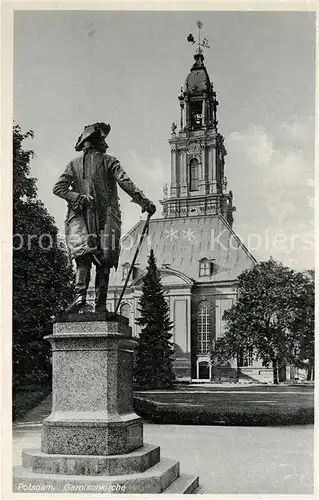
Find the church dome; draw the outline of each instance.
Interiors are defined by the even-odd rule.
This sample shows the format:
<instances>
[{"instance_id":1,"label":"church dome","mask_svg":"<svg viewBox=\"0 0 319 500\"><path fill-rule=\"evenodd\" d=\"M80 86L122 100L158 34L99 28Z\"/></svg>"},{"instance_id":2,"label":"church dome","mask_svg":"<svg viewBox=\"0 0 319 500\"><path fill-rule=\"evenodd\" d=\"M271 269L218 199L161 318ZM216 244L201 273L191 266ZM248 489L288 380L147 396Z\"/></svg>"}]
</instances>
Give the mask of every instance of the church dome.
<instances>
[{"instance_id":1,"label":"church dome","mask_svg":"<svg viewBox=\"0 0 319 500\"><path fill-rule=\"evenodd\" d=\"M199 94L203 92L210 92L211 88L210 80L207 72L206 68L203 63L204 58L203 54L200 52L194 55L195 62L192 67L189 74L186 79L184 89L184 91L192 95Z\"/></svg>"}]
</instances>

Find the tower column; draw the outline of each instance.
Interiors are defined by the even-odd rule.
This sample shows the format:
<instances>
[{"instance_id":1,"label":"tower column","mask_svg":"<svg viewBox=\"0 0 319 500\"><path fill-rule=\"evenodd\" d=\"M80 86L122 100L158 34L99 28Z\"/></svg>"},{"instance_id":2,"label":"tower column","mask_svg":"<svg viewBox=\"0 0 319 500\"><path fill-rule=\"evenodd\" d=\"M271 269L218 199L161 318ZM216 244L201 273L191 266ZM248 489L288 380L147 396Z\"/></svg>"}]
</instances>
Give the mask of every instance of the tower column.
<instances>
[{"instance_id":1,"label":"tower column","mask_svg":"<svg viewBox=\"0 0 319 500\"><path fill-rule=\"evenodd\" d=\"M210 119L213 124L215 119L214 112L214 106L213 102L210 102L210 106L209 104L210 110Z\"/></svg>"},{"instance_id":2,"label":"tower column","mask_svg":"<svg viewBox=\"0 0 319 500\"><path fill-rule=\"evenodd\" d=\"M190 106L189 101L187 96L185 99L185 113L186 127L190 127L191 121L191 117Z\"/></svg>"},{"instance_id":3,"label":"tower column","mask_svg":"<svg viewBox=\"0 0 319 500\"><path fill-rule=\"evenodd\" d=\"M176 148L174 145L171 150L171 180L170 197L175 197L177 192L177 186L176 167Z\"/></svg>"},{"instance_id":4,"label":"tower column","mask_svg":"<svg viewBox=\"0 0 319 500\"><path fill-rule=\"evenodd\" d=\"M210 146L208 152L208 191L210 195L212 193L213 179L213 155L212 150L213 150L212 146Z\"/></svg>"},{"instance_id":5,"label":"tower column","mask_svg":"<svg viewBox=\"0 0 319 500\"><path fill-rule=\"evenodd\" d=\"M184 127L184 103L185 102L181 103L180 108L181 113L180 116L180 130L182 131Z\"/></svg>"},{"instance_id":6,"label":"tower column","mask_svg":"<svg viewBox=\"0 0 319 500\"><path fill-rule=\"evenodd\" d=\"M180 131L182 131L184 127L184 105L185 107L184 99L183 90L181 87L181 93L178 98L180 102Z\"/></svg>"},{"instance_id":7,"label":"tower column","mask_svg":"<svg viewBox=\"0 0 319 500\"><path fill-rule=\"evenodd\" d=\"M201 149L201 160L200 171L199 186L199 190L201 194L206 194L206 181L205 176L205 148L204 145Z\"/></svg>"},{"instance_id":8,"label":"tower column","mask_svg":"<svg viewBox=\"0 0 319 500\"><path fill-rule=\"evenodd\" d=\"M211 154L212 174L212 183L210 188L210 192L212 193L216 193L217 191L217 161L216 148L214 145L211 149Z\"/></svg>"},{"instance_id":9,"label":"tower column","mask_svg":"<svg viewBox=\"0 0 319 500\"><path fill-rule=\"evenodd\" d=\"M207 125L207 105L206 96L204 96L202 103L202 123L203 127L206 127Z\"/></svg>"},{"instance_id":10,"label":"tower column","mask_svg":"<svg viewBox=\"0 0 319 500\"><path fill-rule=\"evenodd\" d=\"M187 186L188 182L188 167L187 163L186 152L185 150L181 150L180 153L180 163L181 161L180 167L181 179L180 183L181 187L180 192L181 197L186 197L188 194L188 190Z\"/></svg>"}]
</instances>

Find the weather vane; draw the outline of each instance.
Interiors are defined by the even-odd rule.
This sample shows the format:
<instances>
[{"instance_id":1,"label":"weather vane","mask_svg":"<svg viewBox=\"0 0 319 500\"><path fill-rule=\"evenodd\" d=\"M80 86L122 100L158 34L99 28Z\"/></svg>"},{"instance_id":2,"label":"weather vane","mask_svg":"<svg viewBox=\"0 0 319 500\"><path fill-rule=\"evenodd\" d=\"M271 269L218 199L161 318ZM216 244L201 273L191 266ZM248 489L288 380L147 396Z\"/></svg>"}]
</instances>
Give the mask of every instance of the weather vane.
<instances>
[{"instance_id":1,"label":"weather vane","mask_svg":"<svg viewBox=\"0 0 319 500\"><path fill-rule=\"evenodd\" d=\"M197 25L199 32L198 39L198 43L194 38L194 36L190 33L187 38L187 41L193 44L195 44L195 42L198 46L198 52L202 52L202 48L210 48L209 44L208 43L208 39L206 38L205 37L201 43L201 30L203 26L203 24L201 21L197 21Z\"/></svg>"}]
</instances>

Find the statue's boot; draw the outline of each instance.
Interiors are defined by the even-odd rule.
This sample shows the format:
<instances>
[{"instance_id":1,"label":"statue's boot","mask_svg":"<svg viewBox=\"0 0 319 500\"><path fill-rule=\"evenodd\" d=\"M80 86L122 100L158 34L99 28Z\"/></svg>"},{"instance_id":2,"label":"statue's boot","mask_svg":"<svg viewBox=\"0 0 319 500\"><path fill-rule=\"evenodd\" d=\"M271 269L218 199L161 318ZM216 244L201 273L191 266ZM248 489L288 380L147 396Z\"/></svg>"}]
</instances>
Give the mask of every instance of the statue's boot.
<instances>
[{"instance_id":1,"label":"statue's boot","mask_svg":"<svg viewBox=\"0 0 319 500\"><path fill-rule=\"evenodd\" d=\"M66 313L78 313L86 304L86 294L80 294L82 295L77 295L73 301L68 307L66 310Z\"/></svg>"},{"instance_id":2,"label":"statue's boot","mask_svg":"<svg viewBox=\"0 0 319 500\"><path fill-rule=\"evenodd\" d=\"M89 253L76 259L76 281L75 285L76 293L75 299L73 301L66 310L67 313L77 313L86 306L86 300L87 290L89 285L90 279L90 273L92 261L92 257Z\"/></svg>"},{"instance_id":3,"label":"statue's boot","mask_svg":"<svg viewBox=\"0 0 319 500\"><path fill-rule=\"evenodd\" d=\"M108 312L107 310L106 303L108 287L109 279L110 267L104 265L96 267L95 291L95 312Z\"/></svg>"}]
</instances>

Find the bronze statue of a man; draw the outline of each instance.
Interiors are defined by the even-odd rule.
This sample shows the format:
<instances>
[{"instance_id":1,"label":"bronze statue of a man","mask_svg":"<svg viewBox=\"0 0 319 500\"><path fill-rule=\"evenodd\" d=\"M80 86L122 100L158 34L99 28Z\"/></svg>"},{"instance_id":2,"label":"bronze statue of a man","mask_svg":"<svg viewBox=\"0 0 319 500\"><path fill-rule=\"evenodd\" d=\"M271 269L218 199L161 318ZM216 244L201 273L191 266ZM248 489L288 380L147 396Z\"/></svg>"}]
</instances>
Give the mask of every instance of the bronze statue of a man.
<instances>
[{"instance_id":1,"label":"bronze statue of a man","mask_svg":"<svg viewBox=\"0 0 319 500\"><path fill-rule=\"evenodd\" d=\"M138 189L127 175L116 158L106 154L107 145L105 139L110 131L110 125L103 123L96 123L85 127L75 146L76 151L83 151L82 155L72 160L68 165L53 188L53 193L69 202L65 228L66 232L66 241L70 256L76 260L76 295L74 300L68 308L67 312L77 312L85 306L92 262L96 264L95 297L95 312L105 312L110 269L118 266L120 248L121 226L121 216L118 199L117 184L132 197L132 201L140 205L143 212L147 211L152 216L156 210L155 205Z\"/></svg>"}]
</instances>

